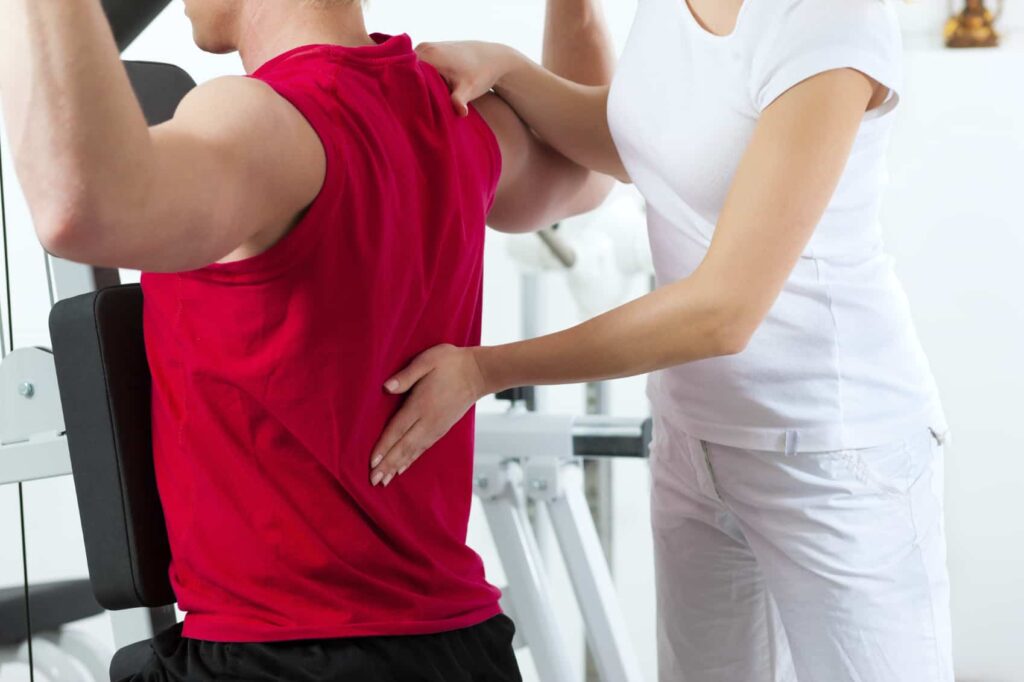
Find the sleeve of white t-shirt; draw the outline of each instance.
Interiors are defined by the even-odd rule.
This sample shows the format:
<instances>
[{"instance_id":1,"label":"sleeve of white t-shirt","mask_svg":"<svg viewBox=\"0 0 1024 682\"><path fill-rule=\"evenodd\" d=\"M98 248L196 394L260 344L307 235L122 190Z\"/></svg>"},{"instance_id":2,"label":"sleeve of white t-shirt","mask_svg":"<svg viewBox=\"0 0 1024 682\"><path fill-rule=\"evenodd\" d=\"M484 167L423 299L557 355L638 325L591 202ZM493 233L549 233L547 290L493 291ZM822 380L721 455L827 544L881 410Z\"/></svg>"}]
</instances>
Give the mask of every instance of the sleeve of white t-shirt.
<instances>
[{"instance_id":1,"label":"sleeve of white t-shirt","mask_svg":"<svg viewBox=\"0 0 1024 682\"><path fill-rule=\"evenodd\" d=\"M902 44L898 19L891 0L745 0L778 3L774 8L774 15L762 34L762 39L753 56L752 69L753 98L759 113L789 89L813 76L835 69L850 68L860 71L889 89L890 94L886 104L879 108L889 112L897 104L902 86Z\"/></svg>"}]
</instances>

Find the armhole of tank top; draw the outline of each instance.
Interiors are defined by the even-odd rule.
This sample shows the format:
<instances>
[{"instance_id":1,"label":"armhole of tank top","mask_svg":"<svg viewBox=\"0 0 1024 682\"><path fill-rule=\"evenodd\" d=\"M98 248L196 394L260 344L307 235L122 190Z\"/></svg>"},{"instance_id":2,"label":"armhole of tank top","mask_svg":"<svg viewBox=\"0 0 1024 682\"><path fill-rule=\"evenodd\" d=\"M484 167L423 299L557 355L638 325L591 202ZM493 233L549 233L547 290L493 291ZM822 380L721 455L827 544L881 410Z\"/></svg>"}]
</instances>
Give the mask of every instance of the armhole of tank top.
<instances>
[{"instance_id":1,"label":"armhole of tank top","mask_svg":"<svg viewBox=\"0 0 1024 682\"><path fill-rule=\"evenodd\" d=\"M492 209L496 196L496 192L501 176L503 165L503 159L499 142L493 130L484 118L475 107L470 106L471 116L474 120L487 149L491 167L491 176L488 191L488 200L486 206L487 213Z\"/></svg>"},{"instance_id":2,"label":"armhole of tank top","mask_svg":"<svg viewBox=\"0 0 1024 682\"><path fill-rule=\"evenodd\" d=\"M298 263L319 242L316 226L323 222L323 214L327 209L329 197L336 196L327 188L339 186L341 169L340 161L332 151L330 136L326 133L331 124L315 105L303 104L301 92L295 92L286 85L262 80L293 107L308 123L320 141L324 152L325 166L324 179L316 195L301 215L295 225L267 249L249 258L225 263L216 263L192 272L191 274L223 281L253 281L268 280L286 273Z\"/></svg>"}]
</instances>

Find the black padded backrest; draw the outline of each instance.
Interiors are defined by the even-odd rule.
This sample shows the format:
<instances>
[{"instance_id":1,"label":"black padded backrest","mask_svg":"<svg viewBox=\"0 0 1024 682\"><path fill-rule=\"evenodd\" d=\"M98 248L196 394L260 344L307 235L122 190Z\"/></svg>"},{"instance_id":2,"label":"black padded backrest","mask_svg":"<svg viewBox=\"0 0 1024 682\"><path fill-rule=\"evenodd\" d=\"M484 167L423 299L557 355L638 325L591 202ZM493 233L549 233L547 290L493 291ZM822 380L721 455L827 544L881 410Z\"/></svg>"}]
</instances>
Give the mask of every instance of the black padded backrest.
<instances>
[{"instance_id":1,"label":"black padded backrest","mask_svg":"<svg viewBox=\"0 0 1024 682\"><path fill-rule=\"evenodd\" d=\"M149 125L157 125L171 119L178 105L187 93L195 87L195 82L187 73L178 67L163 63L125 61L123 63L136 96L141 105Z\"/></svg>"},{"instance_id":2,"label":"black padded backrest","mask_svg":"<svg viewBox=\"0 0 1024 682\"><path fill-rule=\"evenodd\" d=\"M168 576L170 555L164 519L156 487L151 444L151 382L145 350L142 319L143 297L139 285L126 285L105 289L58 302L50 314L51 337L91 580L97 600L107 609L162 606L175 602Z\"/></svg>"}]
</instances>

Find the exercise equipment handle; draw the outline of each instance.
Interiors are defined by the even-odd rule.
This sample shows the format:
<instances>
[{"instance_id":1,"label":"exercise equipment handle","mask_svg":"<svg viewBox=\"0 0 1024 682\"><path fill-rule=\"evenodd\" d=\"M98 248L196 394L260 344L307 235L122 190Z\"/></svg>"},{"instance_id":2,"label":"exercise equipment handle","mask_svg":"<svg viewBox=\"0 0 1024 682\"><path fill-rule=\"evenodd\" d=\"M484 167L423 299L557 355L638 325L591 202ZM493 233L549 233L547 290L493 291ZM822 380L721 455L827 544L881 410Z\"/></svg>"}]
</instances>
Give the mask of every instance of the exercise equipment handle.
<instances>
[{"instance_id":1,"label":"exercise equipment handle","mask_svg":"<svg viewBox=\"0 0 1024 682\"><path fill-rule=\"evenodd\" d=\"M124 51L170 3L170 0L101 0L101 3L111 25L119 50Z\"/></svg>"}]
</instances>

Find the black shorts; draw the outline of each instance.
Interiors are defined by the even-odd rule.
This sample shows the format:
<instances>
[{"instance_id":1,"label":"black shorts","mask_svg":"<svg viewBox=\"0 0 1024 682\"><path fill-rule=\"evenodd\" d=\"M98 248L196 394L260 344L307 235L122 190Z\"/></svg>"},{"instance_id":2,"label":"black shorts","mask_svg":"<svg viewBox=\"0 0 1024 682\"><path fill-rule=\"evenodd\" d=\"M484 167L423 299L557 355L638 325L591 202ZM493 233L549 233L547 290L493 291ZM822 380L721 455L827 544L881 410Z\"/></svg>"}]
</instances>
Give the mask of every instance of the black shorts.
<instances>
[{"instance_id":1,"label":"black shorts","mask_svg":"<svg viewBox=\"0 0 1024 682\"><path fill-rule=\"evenodd\" d=\"M508 616L500 615L479 625L460 630L428 635L306 640L265 643L218 643L182 638L180 624L161 633L152 640L153 655L141 672L118 682L240 681L339 682L522 682L512 645L515 628Z\"/></svg>"}]
</instances>

